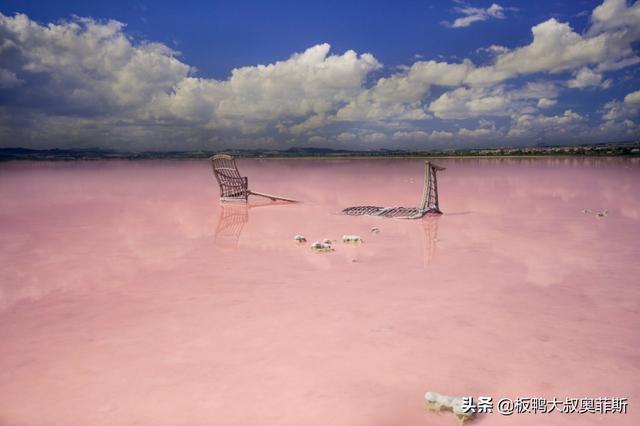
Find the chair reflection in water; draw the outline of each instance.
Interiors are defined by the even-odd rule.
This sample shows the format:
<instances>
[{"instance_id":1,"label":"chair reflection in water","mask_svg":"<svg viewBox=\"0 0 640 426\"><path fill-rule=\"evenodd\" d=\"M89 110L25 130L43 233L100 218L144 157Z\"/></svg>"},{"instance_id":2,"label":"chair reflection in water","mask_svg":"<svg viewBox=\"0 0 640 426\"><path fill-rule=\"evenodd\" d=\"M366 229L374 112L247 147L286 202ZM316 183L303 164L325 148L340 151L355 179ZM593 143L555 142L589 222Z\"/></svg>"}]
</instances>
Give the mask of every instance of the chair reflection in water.
<instances>
[{"instance_id":1,"label":"chair reflection in water","mask_svg":"<svg viewBox=\"0 0 640 426\"><path fill-rule=\"evenodd\" d=\"M245 204L235 204L221 203L219 217L214 236L214 242L216 246L228 249L236 249L243 229L249 218L249 206Z\"/></svg>"},{"instance_id":2,"label":"chair reflection in water","mask_svg":"<svg viewBox=\"0 0 640 426\"><path fill-rule=\"evenodd\" d=\"M214 244L222 248L233 249L238 247L239 241L244 227L249 221L249 213L251 209L265 207L271 207L287 205L290 203L284 202L275 202L277 203L257 204L256 205L241 203L220 203L220 211L219 218L214 235Z\"/></svg>"}]
</instances>

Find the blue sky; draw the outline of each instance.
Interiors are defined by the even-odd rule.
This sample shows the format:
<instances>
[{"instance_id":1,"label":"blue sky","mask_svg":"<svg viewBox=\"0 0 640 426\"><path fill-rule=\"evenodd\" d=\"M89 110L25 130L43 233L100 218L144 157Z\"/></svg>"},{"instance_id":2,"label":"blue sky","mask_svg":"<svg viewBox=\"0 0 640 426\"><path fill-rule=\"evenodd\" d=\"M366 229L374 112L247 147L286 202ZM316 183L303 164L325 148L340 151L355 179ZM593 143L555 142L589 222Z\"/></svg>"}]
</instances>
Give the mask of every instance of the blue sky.
<instances>
[{"instance_id":1,"label":"blue sky","mask_svg":"<svg viewBox=\"0 0 640 426\"><path fill-rule=\"evenodd\" d=\"M6 14L24 13L38 22L54 22L74 15L117 20L126 24L128 33L137 38L161 42L180 51L184 62L197 67L201 76L221 79L228 77L232 68L273 62L317 44L329 43L336 52L352 49L358 52L371 52L383 63L390 67L413 63L416 53L431 58L450 58L471 56L476 49L492 44L514 47L530 42L532 26L552 17L571 23L577 31L582 31L588 23L588 15L577 16L582 12L594 10L600 1L574 1L498 2L505 7L519 8L503 20L473 25L457 31L445 30L440 22L453 20L460 14L455 11L457 4L449 0L431 2L424 1L312 1L172 1L136 2L122 1L100 2L78 1L3 1L2 12ZM472 2L478 6L490 6L491 2Z\"/></svg>"},{"instance_id":2,"label":"blue sky","mask_svg":"<svg viewBox=\"0 0 640 426\"><path fill-rule=\"evenodd\" d=\"M304 2L216 1L151 2L3 1L0 32L0 124L1 146L99 146L120 149L211 149L234 147L326 146L358 149L467 147L632 140L639 137L640 80L637 49L640 39L640 4L622 0L557 2L403 1Z\"/></svg>"}]
</instances>

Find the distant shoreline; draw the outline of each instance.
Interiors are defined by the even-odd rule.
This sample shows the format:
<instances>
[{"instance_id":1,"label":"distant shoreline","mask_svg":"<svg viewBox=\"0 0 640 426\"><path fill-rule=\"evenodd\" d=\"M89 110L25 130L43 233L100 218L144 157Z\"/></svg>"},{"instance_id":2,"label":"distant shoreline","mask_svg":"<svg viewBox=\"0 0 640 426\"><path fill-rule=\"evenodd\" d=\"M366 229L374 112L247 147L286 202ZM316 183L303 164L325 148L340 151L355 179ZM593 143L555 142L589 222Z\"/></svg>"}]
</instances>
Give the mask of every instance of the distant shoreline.
<instances>
[{"instance_id":1,"label":"distant shoreline","mask_svg":"<svg viewBox=\"0 0 640 426\"><path fill-rule=\"evenodd\" d=\"M561 157L584 158L619 157L640 157L640 141L586 145L521 147L508 147L483 149L416 151L396 150L356 151L321 148L291 148L287 150L263 150L259 149L206 151L134 152L123 152L104 150L96 148L82 149L44 149L40 150L23 148L0 148L0 161L28 161L121 160L185 160L206 159L218 152L223 152L238 158L267 159L343 160L350 159L428 159L486 158L536 158Z\"/></svg>"},{"instance_id":2,"label":"distant shoreline","mask_svg":"<svg viewBox=\"0 0 640 426\"><path fill-rule=\"evenodd\" d=\"M332 157L333 156L293 157L289 156L285 157L250 157L252 156L239 157L238 160L282 161L295 161L299 160L310 161L346 161L351 160L358 161L371 160L369 161L400 160L471 160L475 159L482 160L511 160L560 159L639 159L640 155L592 155L588 156L582 155L531 155L527 156L410 156L389 156L385 157L381 156L358 157L354 156ZM166 157L144 158L123 157L119 158L8 158L0 157L0 163L21 162L59 163L70 162L115 162L120 161L124 162L133 161L205 161L209 158L201 157Z\"/></svg>"}]
</instances>

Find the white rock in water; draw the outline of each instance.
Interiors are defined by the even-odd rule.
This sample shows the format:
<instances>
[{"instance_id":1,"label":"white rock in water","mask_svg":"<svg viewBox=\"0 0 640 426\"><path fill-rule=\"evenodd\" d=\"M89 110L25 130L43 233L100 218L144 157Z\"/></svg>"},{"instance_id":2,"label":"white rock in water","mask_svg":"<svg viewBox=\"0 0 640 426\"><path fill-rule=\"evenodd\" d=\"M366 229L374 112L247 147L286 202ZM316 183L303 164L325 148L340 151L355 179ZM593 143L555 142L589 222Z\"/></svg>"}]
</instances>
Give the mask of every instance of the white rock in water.
<instances>
[{"instance_id":1,"label":"white rock in water","mask_svg":"<svg viewBox=\"0 0 640 426\"><path fill-rule=\"evenodd\" d=\"M435 392L427 391L429 392L426 392L424 397L426 402L430 404L439 404L440 399L441 395Z\"/></svg>"},{"instance_id":2,"label":"white rock in water","mask_svg":"<svg viewBox=\"0 0 640 426\"><path fill-rule=\"evenodd\" d=\"M300 243L306 242L307 241L305 237L301 235L295 235L294 238L294 240Z\"/></svg>"},{"instance_id":3,"label":"white rock in water","mask_svg":"<svg viewBox=\"0 0 640 426\"><path fill-rule=\"evenodd\" d=\"M377 227L372 227L370 231L371 233L378 234L380 233L380 229Z\"/></svg>"},{"instance_id":4,"label":"white rock in water","mask_svg":"<svg viewBox=\"0 0 640 426\"><path fill-rule=\"evenodd\" d=\"M427 392L425 395L425 399L427 402L429 409L437 411L446 410L452 408L453 400L454 398L448 396L442 395L436 392Z\"/></svg>"},{"instance_id":5,"label":"white rock in water","mask_svg":"<svg viewBox=\"0 0 640 426\"><path fill-rule=\"evenodd\" d=\"M463 398L446 396L435 392L428 392L425 394L426 408L430 411L450 411L454 413L461 425L467 421L473 419L475 412L471 410L465 411L465 408Z\"/></svg>"},{"instance_id":6,"label":"white rock in water","mask_svg":"<svg viewBox=\"0 0 640 426\"><path fill-rule=\"evenodd\" d=\"M469 410L465 411L465 406L464 402L462 398L453 398L452 403L451 401L452 412L457 416L459 416L472 417L474 413L473 412Z\"/></svg>"},{"instance_id":7,"label":"white rock in water","mask_svg":"<svg viewBox=\"0 0 640 426\"><path fill-rule=\"evenodd\" d=\"M363 243L363 241L361 237L354 235L343 235L342 239L344 243Z\"/></svg>"}]
</instances>

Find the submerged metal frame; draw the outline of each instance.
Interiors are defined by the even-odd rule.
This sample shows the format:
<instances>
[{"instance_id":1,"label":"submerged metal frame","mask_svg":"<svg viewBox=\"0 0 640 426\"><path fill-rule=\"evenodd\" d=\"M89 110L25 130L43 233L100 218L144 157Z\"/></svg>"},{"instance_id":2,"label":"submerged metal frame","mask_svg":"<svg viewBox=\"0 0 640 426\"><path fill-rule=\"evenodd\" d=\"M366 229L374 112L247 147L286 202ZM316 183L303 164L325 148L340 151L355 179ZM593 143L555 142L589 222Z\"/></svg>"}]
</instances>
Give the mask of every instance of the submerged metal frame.
<instances>
[{"instance_id":1,"label":"submerged metal frame","mask_svg":"<svg viewBox=\"0 0 640 426\"><path fill-rule=\"evenodd\" d=\"M428 214L442 214L439 205L437 182L437 172L445 170L445 168L436 165L428 161L425 161L425 179L421 203L419 207L400 207L396 206L390 207L366 206L355 206L346 208L341 211L343 214L356 216L365 215L375 216L398 219L418 219L423 217Z\"/></svg>"}]
</instances>

